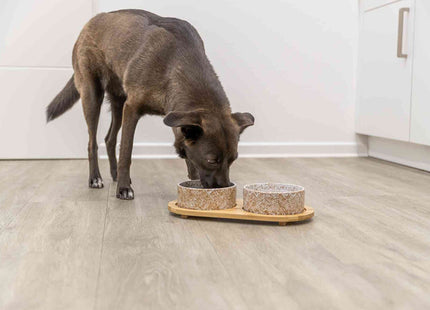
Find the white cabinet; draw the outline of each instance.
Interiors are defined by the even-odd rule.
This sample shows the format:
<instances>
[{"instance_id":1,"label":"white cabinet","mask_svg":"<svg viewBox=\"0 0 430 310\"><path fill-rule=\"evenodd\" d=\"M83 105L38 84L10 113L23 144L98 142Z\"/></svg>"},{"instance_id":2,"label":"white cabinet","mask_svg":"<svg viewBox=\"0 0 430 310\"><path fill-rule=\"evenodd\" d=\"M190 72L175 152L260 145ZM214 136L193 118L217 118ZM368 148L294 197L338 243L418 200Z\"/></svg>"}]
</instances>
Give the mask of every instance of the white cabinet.
<instances>
[{"instance_id":1,"label":"white cabinet","mask_svg":"<svg viewBox=\"0 0 430 310\"><path fill-rule=\"evenodd\" d=\"M417 0L415 6L415 20L414 43L413 79L412 86L411 128L410 135L410 141L416 143L430 145L430 0Z\"/></svg>"},{"instance_id":2,"label":"white cabinet","mask_svg":"<svg viewBox=\"0 0 430 310\"><path fill-rule=\"evenodd\" d=\"M357 133L405 141L409 141L412 78L413 44L413 10L411 0L403 0L364 11L361 15L361 28L359 42L358 83L357 120Z\"/></svg>"},{"instance_id":3,"label":"white cabinet","mask_svg":"<svg viewBox=\"0 0 430 310\"><path fill-rule=\"evenodd\" d=\"M357 115L356 132L366 135L410 142L420 144L430 145L430 0L404 0L391 2L387 0L361 0L359 52L358 69Z\"/></svg>"},{"instance_id":4,"label":"white cabinet","mask_svg":"<svg viewBox=\"0 0 430 310\"><path fill-rule=\"evenodd\" d=\"M371 156L430 171L430 0L402 0L398 1L380 0L359 0L361 9L360 16L360 25L356 119L356 132L369 136L368 151Z\"/></svg>"},{"instance_id":5,"label":"white cabinet","mask_svg":"<svg viewBox=\"0 0 430 310\"><path fill-rule=\"evenodd\" d=\"M362 9L366 11L368 10L377 8L394 2L395 2L400 0L361 0L361 5Z\"/></svg>"}]
</instances>

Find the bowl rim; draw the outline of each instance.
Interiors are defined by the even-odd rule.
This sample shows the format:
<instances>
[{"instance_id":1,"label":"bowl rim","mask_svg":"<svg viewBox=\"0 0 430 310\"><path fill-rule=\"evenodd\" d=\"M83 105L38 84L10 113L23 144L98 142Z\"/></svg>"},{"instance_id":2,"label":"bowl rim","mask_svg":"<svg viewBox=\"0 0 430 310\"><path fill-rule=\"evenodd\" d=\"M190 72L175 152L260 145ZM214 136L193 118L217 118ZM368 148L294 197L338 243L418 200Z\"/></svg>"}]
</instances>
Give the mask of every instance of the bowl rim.
<instances>
[{"instance_id":1,"label":"bowl rim","mask_svg":"<svg viewBox=\"0 0 430 310\"><path fill-rule=\"evenodd\" d=\"M306 190L303 186L295 184L289 183L268 182L261 182L259 183L253 183L244 185L243 190L246 191L259 193L266 194L291 194L296 193L303 192ZM290 191L266 191L248 188L251 186L260 185L270 185L286 185L293 186L298 188L298 190Z\"/></svg>"},{"instance_id":2,"label":"bowl rim","mask_svg":"<svg viewBox=\"0 0 430 310\"><path fill-rule=\"evenodd\" d=\"M177 188L178 187L190 190L203 191L216 191L232 189L237 187L237 184L233 182L229 182L233 185L227 186L229 187L213 188L196 188L184 186L182 184L186 182L195 181L201 182L199 181L201 180L186 180L188 181L183 181L177 184Z\"/></svg>"}]
</instances>

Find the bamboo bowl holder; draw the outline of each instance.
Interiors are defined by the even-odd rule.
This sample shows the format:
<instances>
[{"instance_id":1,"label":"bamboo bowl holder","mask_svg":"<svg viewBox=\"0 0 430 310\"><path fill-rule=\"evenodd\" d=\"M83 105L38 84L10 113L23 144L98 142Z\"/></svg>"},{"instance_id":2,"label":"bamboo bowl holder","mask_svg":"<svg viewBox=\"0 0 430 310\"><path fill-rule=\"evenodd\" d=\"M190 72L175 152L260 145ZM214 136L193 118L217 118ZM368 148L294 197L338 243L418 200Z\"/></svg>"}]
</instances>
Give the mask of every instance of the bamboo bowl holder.
<instances>
[{"instance_id":1,"label":"bamboo bowl holder","mask_svg":"<svg viewBox=\"0 0 430 310\"><path fill-rule=\"evenodd\" d=\"M178 199L168 203L168 208L171 213L177 214L184 218L188 218L189 216L198 217L218 218L270 222L277 222L283 226L290 222L297 222L307 220L314 216L314 210L310 207L304 205L304 188L300 186L288 184L270 183L259 183L246 185L244 189L244 201L240 200L236 200L236 185L233 184L229 187L224 188L206 189L202 187L199 181L188 181L178 184Z\"/></svg>"}]
</instances>

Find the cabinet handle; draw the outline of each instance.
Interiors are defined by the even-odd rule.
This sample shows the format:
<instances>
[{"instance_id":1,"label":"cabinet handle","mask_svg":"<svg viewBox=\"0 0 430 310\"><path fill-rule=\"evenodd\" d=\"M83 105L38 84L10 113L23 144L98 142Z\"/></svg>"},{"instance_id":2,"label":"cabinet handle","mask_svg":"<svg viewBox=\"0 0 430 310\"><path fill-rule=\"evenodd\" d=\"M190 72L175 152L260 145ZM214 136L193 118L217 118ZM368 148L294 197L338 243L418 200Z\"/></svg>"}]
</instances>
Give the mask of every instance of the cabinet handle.
<instances>
[{"instance_id":1,"label":"cabinet handle","mask_svg":"<svg viewBox=\"0 0 430 310\"><path fill-rule=\"evenodd\" d=\"M400 58L407 58L408 55L403 53L403 46L404 18L404 14L405 12L409 12L411 10L408 8L400 8L399 11L398 31L397 46L397 57Z\"/></svg>"}]
</instances>

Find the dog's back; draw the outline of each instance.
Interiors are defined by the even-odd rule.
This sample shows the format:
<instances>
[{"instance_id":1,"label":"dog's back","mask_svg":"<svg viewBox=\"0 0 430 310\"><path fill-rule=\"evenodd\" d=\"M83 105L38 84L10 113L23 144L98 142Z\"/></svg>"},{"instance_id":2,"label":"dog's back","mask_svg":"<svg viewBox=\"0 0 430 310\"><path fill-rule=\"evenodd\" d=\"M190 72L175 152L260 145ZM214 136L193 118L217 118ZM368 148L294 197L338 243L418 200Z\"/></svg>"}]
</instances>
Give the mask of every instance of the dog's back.
<instances>
[{"instance_id":1,"label":"dog's back","mask_svg":"<svg viewBox=\"0 0 430 310\"><path fill-rule=\"evenodd\" d=\"M79 65L80 57L90 53L98 61L104 62L108 68L117 74L123 75L127 67L134 58L153 60L159 64L166 63L168 56L173 57L181 53L191 53L204 55L203 43L196 30L188 22L174 18L165 18L143 10L121 10L112 12L99 14L90 20L83 29L75 45L73 56L74 67Z\"/></svg>"},{"instance_id":2,"label":"dog's back","mask_svg":"<svg viewBox=\"0 0 430 310\"><path fill-rule=\"evenodd\" d=\"M88 70L101 81L103 89L118 95L129 93L132 89L145 89L145 96L151 96L147 102L153 102L152 106L148 106L148 113L157 114L163 114L169 88L177 96L183 95L191 98L196 89L203 88L199 84L212 84L213 88L221 91L220 97L224 97L224 92L205 54L203 42L194 27L187 22L176 18L162 17L143 10L121 10L112 12L98 14L87 23L81 33L75 45L73 53L73 63L76 86L78 90L87 78ZM181 89L172 90L175 84L171 82L179 79L183 82ZM194 96L202 99L200 93Z\"/></svg>"}]
</instances>

